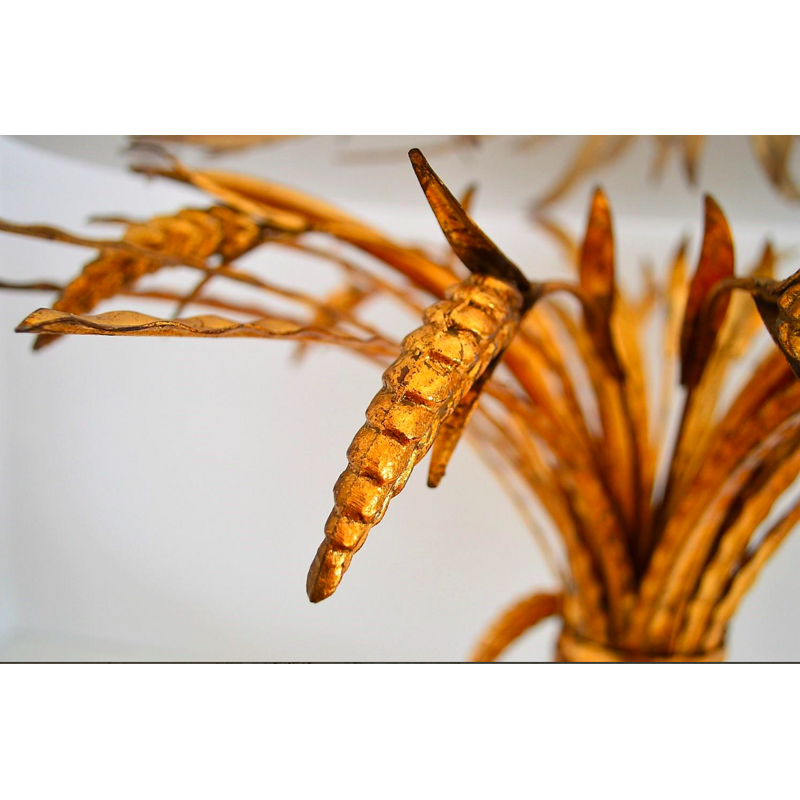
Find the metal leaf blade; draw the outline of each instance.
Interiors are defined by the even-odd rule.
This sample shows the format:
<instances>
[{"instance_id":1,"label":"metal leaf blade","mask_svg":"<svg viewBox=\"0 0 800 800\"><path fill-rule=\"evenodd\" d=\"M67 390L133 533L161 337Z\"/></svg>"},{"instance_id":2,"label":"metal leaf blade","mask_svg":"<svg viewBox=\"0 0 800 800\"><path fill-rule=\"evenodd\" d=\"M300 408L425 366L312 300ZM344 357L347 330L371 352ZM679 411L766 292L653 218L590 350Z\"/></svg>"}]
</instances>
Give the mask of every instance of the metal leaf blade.
<instances>
[{"instance_id":1,"label":"metal leaf blade","mask_svg":"<svg viewBox=\"0 0 800 800\"><path fill-rule=\"evenodd\" d=\"M81 316L48 309L39 309L22 321L15 331L23 333L123 336L193 337L204 338L258 338L324 342L344 345L375 352L383 352L385 346L378 342L322 328L300 326L292 322L276 318L263 318L247 322L241 322L215 315L206 315L182 319L162 319L131 311L113 311L97 315Z\"/></svg>"},{"instance_id":2,"label":"metal leaf blade","mask_svg":"<svg viewBox=\"0 0 800 800\"><path fill-rule=\"evenodd\" d=\"M516 287L526 296L530 290L530 284L515 264L508 259L493 242L471 219L458 201L433 170L421 151L414 149L408 154L415 172L431 208L450 246L468 269L473 273L491 275L499 278Z\"/></svg>"},{"instance_id":3,"label":"metal leaf blade","mask_svg":"<svg viewBox=\"0 0 800 800\"><path fill-rule=\"evenodd\" d=\"M723 324L730 300L729 294L712 298L712 293L719 282L734 275L734 249L731 231L723 212L711 196L707 195L705 199L705 220L704 237L698 266L690 285L681 335L682 384L688 388L694 388L699 382L713 349L716 338Z\"/></svg>"},{"instance_id":4,"label":"metal leaf blade","mask_svg":"<svg viewBox=\"0 0 800 800\"><path fill-rule=\"evenodd\" d=\"M615 291L614 258L614 244L611 214L608 201L602 190L597 189L594 194L585 237L580 251L579 266L580 285L587 301L584 308L586 325L598 352L612 376L618 380L622 380L623 372L614 346L611 328Z\"/></svg>"}]
</instances>

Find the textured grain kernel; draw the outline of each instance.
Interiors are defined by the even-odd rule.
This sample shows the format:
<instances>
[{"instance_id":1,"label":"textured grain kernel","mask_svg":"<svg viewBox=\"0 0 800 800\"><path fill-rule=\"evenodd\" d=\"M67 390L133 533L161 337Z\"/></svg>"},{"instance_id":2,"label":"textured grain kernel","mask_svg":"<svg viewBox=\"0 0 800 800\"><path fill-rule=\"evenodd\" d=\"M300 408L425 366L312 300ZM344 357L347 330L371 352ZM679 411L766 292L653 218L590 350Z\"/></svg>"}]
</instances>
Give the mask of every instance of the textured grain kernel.
<instances>
[{"instance_id":1,"label":"textured grain kernel","mask_svg":"<svg viewBox=\"0 0 800 800\"><path fill-rule=\"evenodd\" d=\"M365 522L344 517L334 510L329 517L325 527L326 539L338 549L354 552L366 536L371 526Z\"/></svg>"},{"instance_id":2,"label":"textured grain kernel","mask_svg":"<svg viewBox=\"0 0 800 800\"><path fill-rule=\"evenodd\" d=\"M436 415L429 409L420 405L395 401L392 395L387 392L382 392L375 399L366 412L368 420L377 427L394 436L409 441L419 440L429 429Z\"/></svg>"},{"instance_id":3,"label":"textured grain kernel","mask_svg":"<svg viewBox=\"0 0 800 800\"><path fill-rule=\"evenodd\" d=\"M483 312L496 321L501 321L505 316L507 309L507 305L498 294L488 289L477 290L460 299L460 302L465 303Z\"/></svg>"},{"instance_id":4,"label":"textured grain kernel","mask_svg":"<svg viewBox=\"0 0 800 800\"><path fill-rule=\"evenodd\" d=\"M422 353L414 353L413 355L409 355L405 358L399 359L386 370L383 375L383 385L387 390L395 395L395 399L402 396L404 391L414 378L423 358Z\"/></svg>"},{"instance_id":5,"label":"textured grain kernel","mask_svg":"<svg viewBox=\"0 0 800 800\"><path fill-rule=\"evenodd\" d=\"M486 296L493 305L498 305L506 310L518 303L519 297L517 290L499 279L489 276L480 276L479 280L462 282L448 288L446 295L449 299L456 301L469 301Z\"/></svg>"},{"instance_id":6,"label":"textured grain kernel","mask_svg":"<svg viewBox=\"0 0 800 800\"><path fill-rule=\"evenodd\" d=\"M456 367L462 363L464 356L464 348L462 343L456 335L450 335L445 331L438 330L431 326L426 326L406 337L401 344L404 352L408 352L413 357L424 356Z\"/></svg>"},{"instance_id":7,"label":"textured grain kernel","mask_svg":"<svg viewBox=\"0 0 800 800\"><path fill-rule=\"evenodd\" d=\"M439 331L438 327L432 324L427 324L411 332L402 340L401 345L402 351L409 356L415 356L427 352L433 339Z\"/></svg>"},{"instance_id":8,"label":"textured grain kernel","mask_svg":"<svg viewBox=\"0 0 800 800\"><path fill-rule=\"evenodd\" d=\"M333 491L334 497L338 503L338 498L349 494L350 489L356 477L356 473L352 470L348 468L343 471L335 483Z\"/></svg>"},{"instance_id":9,"label":"textured grain kernel","mask_svg":"<svg viewBox=\"0 0 800 800\"><path fill-rule=\"evenodd\" d=\"M315 603L322 601L331 595L335 590L352 559L352 552L339 550L326 539L320 546L308 574L307 583L307 592L310 600Z\"/></svg>"},{"instance_id":10,"label":"textured grain kernel","mask_svg":"<svg viewBox=\"0 0 800 800\"><path fill-rule=\"evenodd\" d=\"M365 475L357 475L349 484L346 498L342 505L342 514L346 517L368 523L374 524L381 513L388 497L387 488L378 486Z\"/></svg>"},{"instance_id":11,"label":"textured grain kernel","mask_svg":"<svg viewBox=\"0 0 800 800\"><path fill-rule=\"evenodd\" d=\"M455 327L472 332L483 339L490 336L497 326L496 322L492 317L481 310L468 304L463 304L455 307L451 312L449 317Z\"/></svg>"},{"instance_id":12,"label":"textured grain kernel","mask_svg":"<svg viewBox=\"0 0 800 800\"><path fill-rule=\"evenodd\" d=\"M429 307L423 312L423 321L428 325L430 325L437 329L442 329L447 327L450 310L451 312L453 305L450 301L444 301Z\"/></svg>"},{"instance_id":13,"label":"textured grain kernel","mask_svg":"<svg viewBox=\"0 0 800 800\"><path fill-rule=\"evenodd\" d=\"M482 351L481 344L471 332L460 330L456 328L448 328L438 332L431 346L430 357L435 358L443 357L459 365L468 367L478 359Z\"/></svg>"},{"instance_id":14,"label":"textured grain kernel","mask_svg":"<svg viewBox=\"0 0 800 800\"><path fill-rule=\"evenodd\" d=\"M356 435L347 453L352 468L382 485L392 483L398 479L407 468L412 455L411 449L407 444L385 435L370 425L365 425Z\"/></svg>"},{"instance_id":15,"label":"textured grain kernel","mask_svg":"<svg viewBox=\"0 0 800 800\"><path fill-rule=\"evenodd\" d=\"M459 376L447 365L426 358L418 363L417 369L409 376L406 385L398 394L398 399L404 396L431 408L438 407L448 399L453 393L455 386L459 381Z\"/></svg>"}]
</instances>

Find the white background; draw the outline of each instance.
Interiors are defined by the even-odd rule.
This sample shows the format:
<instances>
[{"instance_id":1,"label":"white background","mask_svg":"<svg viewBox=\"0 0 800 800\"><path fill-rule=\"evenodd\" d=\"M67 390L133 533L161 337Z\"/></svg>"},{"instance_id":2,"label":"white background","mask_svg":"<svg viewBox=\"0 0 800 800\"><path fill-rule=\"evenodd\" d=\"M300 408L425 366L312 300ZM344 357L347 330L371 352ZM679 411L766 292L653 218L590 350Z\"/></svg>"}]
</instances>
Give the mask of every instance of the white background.
<instances>
[{"instance_id":1,"label":"white background","mask_svg":"<svg viewBox=\"0 0 800 800\"><path fill-rule=\"evenodd\" d=\"M344 452L380 379L374 368L335 350L315 350L301 367L291 364L292 345L269 342L75 338L33 355L30 338L11 332L17 321L52 297L1 293L0 300L2 515L0 519L1 655L7 659L345 660L349 661L456 660L463 658L488 622L520 594L554 585L525 527L474 453L462 447L440 489L432 493L418 473L363 549L334 598L315 607L305 599L304 578L331 505L331 486L344 465ZM17 140L0 139L0 213L8 219L54 223L100 237L109 231L85 224L89 214L119 212L141 217L207 201L191 190L128 175L120 169L118 138L84 137L85 141L54 144L91 160L65 157ZM371 137L373 141L318 138L237 157L233 166L297 186L343 205L396 236L437 244L442 241L402 153L435 137ZM475 153L432 157L435 169L456 189L477 178L481 188L475 213L480 223L530 275L548 276L558 269L556 250L524 220L524 203L544 189L563 165L574 143L564 140L518 155L509 142L493 142ZM661 188L647 184L650 146L642 141L618 167L599 174L615 208L620 273L633 286L642 256L650 255L660 270L682 232L699 235L701 195L685 187L673 163ZM745 139L713 138L703 163L703 186L713 191L731 219L742 266L750 262L768 232L780 245L795 244L799 209L777 199L757 170ZM731 633L730 658L745 660L800 659L800 616L796 586L800 541L790 539L746 602ZM13 280L67 279L91 257L90 251L2 236L0 275ZM332 272L267 252L251 264L276 279L315 289L337 283ZM510 659L549 659L556 629L552 622L508 651ZM591 187L583 184L560 209L560 218L578 230ZM346 164L342 153L379 146L398 154L386 164ZM415 325L380 306L372 315L396 333ZM175 274L162 283L176 286L187 277Z\"/></svg>"}]
</instances>

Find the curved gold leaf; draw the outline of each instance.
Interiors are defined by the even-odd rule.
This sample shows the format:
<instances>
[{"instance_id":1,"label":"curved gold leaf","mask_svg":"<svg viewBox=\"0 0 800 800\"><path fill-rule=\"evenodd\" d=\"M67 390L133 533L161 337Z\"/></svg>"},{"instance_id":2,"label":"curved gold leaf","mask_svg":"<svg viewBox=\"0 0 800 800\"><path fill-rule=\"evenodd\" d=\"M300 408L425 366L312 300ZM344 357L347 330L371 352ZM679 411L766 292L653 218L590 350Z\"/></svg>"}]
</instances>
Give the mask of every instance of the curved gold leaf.
<instances>
[{"instance_id":1,"label":"curved gold leaf","mask_svg":"<svg viewBox=\"0 0 800 800\"><path fill-rule=\"evenodd\" d=\"M346 345L370 351L394 354L384 343L365 339L321 328L299 326L294 323L277 318L263 318L248 322L240 322L216 315L205 315L181 319L162 319L131 311L113 311L97 315L81 316L49 309L39 309L21 322L15 331L23 333L123 336L196 337L204 338L241 337L327 342Z\"/></svg>"},{"instance_id":2,"label":"curved gold leaf","mask_svg":"<svg viewBox=\"0 0 800 800\"><path fill-rule=\"evenodd\" d=\"M756 581L762 569L785 539L790 534L800 521L800 502L796 502L768 531L759 545L747 556L733 580L726 594L715 609L711 624L706 635L705 643L707 647L714 647L723 640L726 628L741 601Z\"/></svg>"},{"instance_id":3,"label":"curved gold leaf","mask_svg":"<svg viewBox=\"0 0 800 800\"><path fill-rule=\"evenodd\" d=\"M682 384L688 388L694 388L699 382L714 347L716 337L723 324L731 296L726 294L713 298L712 293L719 282L734 275L734 249L731 231L723 212L711 195L705 197L705 223L704 236L699 264L690 284L681 335Z\"/></svg>"},{"instance_id":4,"label":"curved gold leaf","mask_svg":"<svg viewBox=\"0 0 800 800\"><path fill-rule=\"evenodd\" d=\"M586 232L580 252L579 263L580 286L586 299L584 309L586 326L597 350L611 375L618 380L622 379L623 373L616 351L611 330L611 320L613 312L615 291L613 230L609 203L604 193L598 188L594 194Z\"/></svg>"},{"instance_id":5,"label":"curved gold leaf","mask_svg":"<svg viewBox=\"0 0 800 800\"><path fill-rule=\"evenodd\" d=\"M563 606L563 595L545 594L537 593L518 602L504 612L483 635L470 657L470 661L478 663L494 662L512 643L529 630L547 618L560 614Z\"/></svg>"},{"instance_id":6,"label":"curved gold leaf","mask_svg":"<svg viewBox=\"0 0 800 800\"><path fill-rule=\"evenodd\" d=\"M735 507L729 513L729 524L718 534L719 543L708 563L704 565L696 591L687 607L686 616L678 645L682 651L691 652L698 649L714 608L728 587L735 568L742 558L754 532L765 519L776 501L794 482L800 470L800 438L795 437L776 449L745 488Z\"/></svg>"}]
</instances>

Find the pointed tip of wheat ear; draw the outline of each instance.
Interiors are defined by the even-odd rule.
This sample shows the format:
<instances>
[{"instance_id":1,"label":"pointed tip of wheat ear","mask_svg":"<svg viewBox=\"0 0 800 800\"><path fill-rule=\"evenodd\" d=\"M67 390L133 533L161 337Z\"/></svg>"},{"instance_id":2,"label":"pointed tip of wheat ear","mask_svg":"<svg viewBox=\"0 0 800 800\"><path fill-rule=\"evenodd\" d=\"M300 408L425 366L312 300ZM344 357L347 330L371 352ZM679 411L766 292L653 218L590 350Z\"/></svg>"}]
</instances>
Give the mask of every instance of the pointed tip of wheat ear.
<instances>
[{"instance_id":1,"label":"pointed tip of wheat ear","mask_svg":"<svg viewBox=\"0 0 800 800\"><path fill-rule=\"evenodd\" d=\"M330 597L337 589L350 563L353 553L333 547L326 539L320 546L309 570L306 587L308 597L311 602L316 604Z\"/></svg>"}]
</instances>

